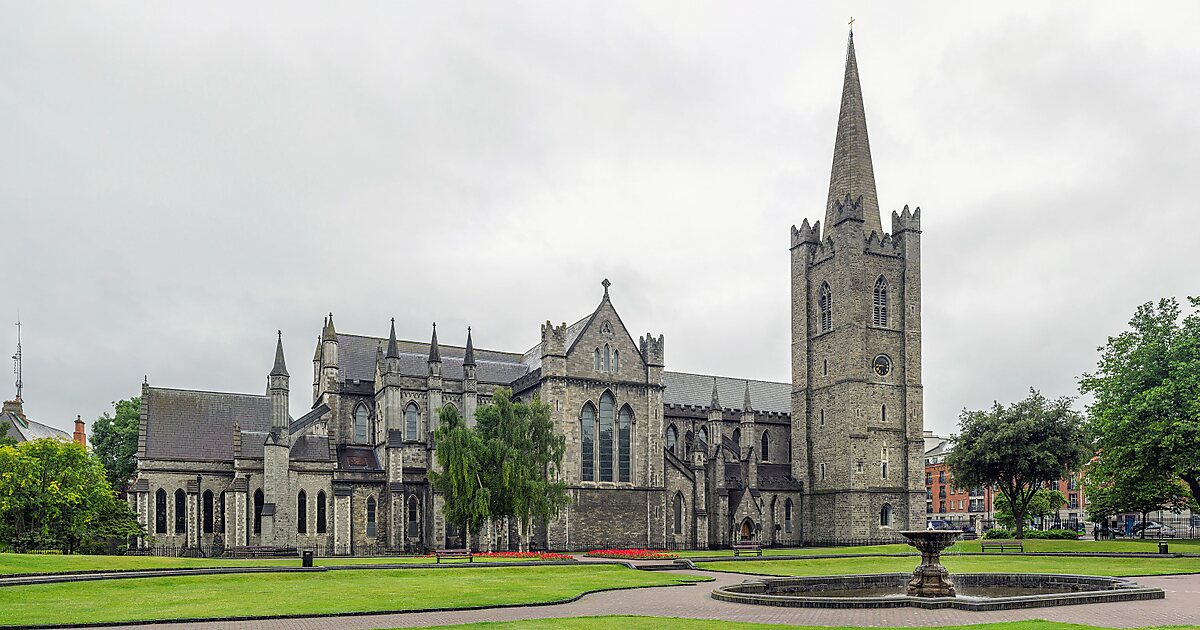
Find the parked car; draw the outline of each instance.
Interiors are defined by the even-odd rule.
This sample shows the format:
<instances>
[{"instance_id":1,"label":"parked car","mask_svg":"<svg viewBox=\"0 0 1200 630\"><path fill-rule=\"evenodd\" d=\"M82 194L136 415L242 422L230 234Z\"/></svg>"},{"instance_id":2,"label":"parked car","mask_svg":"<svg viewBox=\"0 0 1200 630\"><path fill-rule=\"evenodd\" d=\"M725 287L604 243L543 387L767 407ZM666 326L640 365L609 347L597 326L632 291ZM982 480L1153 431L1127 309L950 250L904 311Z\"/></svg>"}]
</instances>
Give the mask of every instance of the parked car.
<instances>
[{"instance_id":1,"label":"parked car","mask_svg":"<svg viewBox=\"0 0 1200 630\"><path fill-rule=\"evenodd\" d=\"M1177 534L1176 530L1171 526L1162 524L1154 521L1150 521L1145 523L1138 523L1133 526L1131 530L1130 537L1142 537L1143 529L1145 532L1145 538L1174 538Z\"/></svg>"},{"instance_id":2,"label":"parked car","mask_svg":"<svg viewBox=\"0 0 1200 630\"><path fill-rule=\"evenodd\" d=\"M958 528L954 526L949 522L944 520L932 520L927 522L927 530L957 530Z\"/></svg>"}]
</instances>

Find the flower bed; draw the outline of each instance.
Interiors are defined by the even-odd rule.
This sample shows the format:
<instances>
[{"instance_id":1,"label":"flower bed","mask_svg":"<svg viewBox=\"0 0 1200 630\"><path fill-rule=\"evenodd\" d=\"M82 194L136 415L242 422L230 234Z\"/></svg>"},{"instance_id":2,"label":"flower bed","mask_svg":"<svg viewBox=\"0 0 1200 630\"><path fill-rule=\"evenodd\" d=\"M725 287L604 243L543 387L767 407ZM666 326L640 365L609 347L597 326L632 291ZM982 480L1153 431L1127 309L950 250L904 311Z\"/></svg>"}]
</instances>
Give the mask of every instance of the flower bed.
<instances>
[{"instance_id":1,"label":"flower bed","mask_svg":"<svg viewBox=\"0 0 1200 630\"><path fill-rule=\"evenodd\" d=\"M678 554L662 550L636 549L605 549L588 551L585 556L592 557L634 560L655 560L678 559Z\"/></svg>"},{"instance_id":2,"label":"flower bed","mask_svg":"<svg viewBox=\"0 0 1200 630\"><path fill-rule=\"evenodd\" d=\"M548 552L518 552L506 551L504 552L481 552L473 555L477 558L518 559L524 559L550 561L556 561L573 560L574 558L568 555Z\"/></svg>"}]
</instances>

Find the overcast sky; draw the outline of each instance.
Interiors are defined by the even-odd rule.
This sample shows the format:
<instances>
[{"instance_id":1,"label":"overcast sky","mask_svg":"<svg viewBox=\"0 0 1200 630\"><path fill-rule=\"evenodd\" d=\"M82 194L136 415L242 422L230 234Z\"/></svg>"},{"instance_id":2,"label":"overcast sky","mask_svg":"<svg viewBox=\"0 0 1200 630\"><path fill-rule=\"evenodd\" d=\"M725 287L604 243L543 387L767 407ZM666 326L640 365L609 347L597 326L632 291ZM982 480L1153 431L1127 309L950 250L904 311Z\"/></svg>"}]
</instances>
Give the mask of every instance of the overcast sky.
<instances>
[{"instance_id":1,"label":"overcast sky","mask_svg":"<svg viewBox=\"0 0 1200 630\"><path fill-rule=\"evenodd\" d=\"M339 332L385 335L392 316L402 337L424 340L436 320L443 343L462 343L469 324L480 347L522 352L538 341L541 321L572 322L593 310L609 277L613 301L632 333L665 333L668 369L782 381L789 379L789 227L823 217L842 78L847 19L852 13L883 220L906 204L922 207L925 427L948 434L962 409L1021 399L1031 385L1052 396L1077 394L1076 377L1095 366L1097 346L1122 329L1139 302L1197 292L1197 199L1200 194L1200 4L1078 3L994 3L977 13L960 4L551 2L161 3L1 2L0 14L0 351L14 349L18 310L24 327L26 413L65 430L78 413L89 423L116 400L137 395L144 374L152 385L241 392L264 392L277 330L282 328L292 381L292 413L298 417L311 403L311 357L324 314L333 310Z\"/></svg>"}]
</instances>

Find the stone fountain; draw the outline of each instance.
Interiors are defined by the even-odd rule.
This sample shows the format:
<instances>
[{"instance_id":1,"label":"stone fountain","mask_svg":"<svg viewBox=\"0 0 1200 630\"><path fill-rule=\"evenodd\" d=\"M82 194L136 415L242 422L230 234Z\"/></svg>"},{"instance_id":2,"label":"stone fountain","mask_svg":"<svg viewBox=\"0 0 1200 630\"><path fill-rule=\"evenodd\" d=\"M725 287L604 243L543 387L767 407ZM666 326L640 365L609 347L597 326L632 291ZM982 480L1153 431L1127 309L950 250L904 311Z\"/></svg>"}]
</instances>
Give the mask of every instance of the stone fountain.
<instances>
[{"instance_id":1,"label":"stone fountain","mask_svg":"<svg viewBox=\"0 0 1200 630\"><path fill-rule=\"evenodd\" d=\"M906 538L908 544L921 552L921 562L913 572L912 578L907 582L906 591L908 595L922 597L956 597L956 590L947 570L940 564L940 555L942 551L953 544L962 533L958 530L907 530L898 532Z\"/></svg>"}]
</instances>

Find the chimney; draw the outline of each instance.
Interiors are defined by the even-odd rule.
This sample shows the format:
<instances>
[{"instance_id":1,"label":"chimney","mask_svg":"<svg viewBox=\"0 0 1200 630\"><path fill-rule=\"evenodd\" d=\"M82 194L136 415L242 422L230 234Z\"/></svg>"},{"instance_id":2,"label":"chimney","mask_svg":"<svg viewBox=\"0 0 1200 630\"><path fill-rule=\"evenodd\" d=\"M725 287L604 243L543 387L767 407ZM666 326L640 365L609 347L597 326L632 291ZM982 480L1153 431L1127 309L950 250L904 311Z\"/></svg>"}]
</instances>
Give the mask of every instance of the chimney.
<instances>
[{"instance_id":1,"label":"chimney","mask_svg":"<svg viewBox=\"0 0 1200 630\"><path fill-rule=\"evenodd\" d=\"M73 435L73 441L86 448L87 442L84 427L84 423L81 419L81 416L77 415L77 419L75 421L75 427Z\"/></svg>"}]
</instances>

